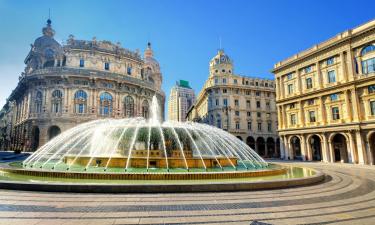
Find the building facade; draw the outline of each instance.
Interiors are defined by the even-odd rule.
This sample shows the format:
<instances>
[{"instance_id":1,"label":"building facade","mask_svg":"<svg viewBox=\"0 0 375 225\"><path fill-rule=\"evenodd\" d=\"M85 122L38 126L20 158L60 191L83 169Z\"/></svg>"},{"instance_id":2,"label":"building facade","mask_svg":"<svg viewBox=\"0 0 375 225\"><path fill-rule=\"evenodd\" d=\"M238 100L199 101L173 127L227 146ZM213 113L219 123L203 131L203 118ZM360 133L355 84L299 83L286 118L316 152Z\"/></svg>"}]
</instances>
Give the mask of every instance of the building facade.
<instances>
[{"instance_id":1,"label":"building facade","mask_svg":"<svg viewBox=\"0 0 375 225\"><path fill-rule=\"evenodd\" d=\"M319 160L326 162L344 162L364 164L375 164L375 48L375 19L356 28L345 31L324 42L318 44L285 60L275 64L273 71L275 75L277 95L277 106L282 157L286 159Z\"/></svg>"},{"instance_id":2,"label":"building facade","mask_svg":"<svg viewBox=\"0 0 375 225\"><path fill-rule=\"evenodd\" d=\"M198 96L196 102L190 109L187 116L187 120L205 123L221 128L229 132L245 142L259 154L264 157L280 157L279 142L277 131L277 118L275 98L275 88L273 80L254 78L236 75L233 72L233 64L230 58L225 54L223 50L219 50L218 54L210 61L209 70L209 76Z\"/></svg>"},{"instance_id":3,"label":"building facade","mask_svg":"<svg viewBox=\"0 0 375 225\"><path fill-rule=\"evenodd\" d=\"M0 114L2 138L2 148L23 151L33 151L61 132L81 123L100 118L121 118L142 116L148 118L152 98L155 94L159 101L160 109L164 109L165 96L161 89L162 77L159 65L153 56L153 52L149 43L142 58L138 51L131 51L121 47L119 43L115 44L108 41L99 41L94 38L90 41L84 40L77 40L71 35L64 46L54 39L55 32L52 28L50 20L47 20L47 26L43 28L43 36L36 39L30 51L25 60L26 68L19 78L19 83L8 98L6 104ZM159 113L163 117L163 110Z\"/></svg>"},{"instance_id":4,"label":"building facade","mask_svg":"<svg viewBox=\"0 0 375 225\"><path fill-rule=\"evenodd\" d=\"M172 87L169 98L168 105L168 120L184 122L186 119L187 113L189 108L194 104L195 100L195 95L194 91L189 85L188 81L180 80L180 81L176 83L176 85Z\"/></svg>"}]
</instances>

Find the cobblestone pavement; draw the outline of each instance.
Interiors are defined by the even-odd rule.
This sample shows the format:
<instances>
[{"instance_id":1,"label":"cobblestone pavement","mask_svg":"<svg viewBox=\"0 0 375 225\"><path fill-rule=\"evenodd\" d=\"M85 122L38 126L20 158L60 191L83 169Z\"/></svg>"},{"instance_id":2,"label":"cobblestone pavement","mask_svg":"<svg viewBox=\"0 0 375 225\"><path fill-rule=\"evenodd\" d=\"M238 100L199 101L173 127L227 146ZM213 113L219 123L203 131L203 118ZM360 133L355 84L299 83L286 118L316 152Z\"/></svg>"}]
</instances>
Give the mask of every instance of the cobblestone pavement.
<instances>
[{"instance_id":1,"label":"cobblestone pavement","mask_svg":"<svg viewBox=\"0 0 375 225\"><path fill-rule=\"evenodd\" d=\"M325 182L312 186L275 190L244 192L197 193L175 194L84 194L29 192L5 190L0 190L0 224L25 224L29 225L40 224L66 225L71 224L332 224L375 224L375 167L344 164L297 163L295 164L320 169L328 175Z\"/></svg>"}]
</instances>

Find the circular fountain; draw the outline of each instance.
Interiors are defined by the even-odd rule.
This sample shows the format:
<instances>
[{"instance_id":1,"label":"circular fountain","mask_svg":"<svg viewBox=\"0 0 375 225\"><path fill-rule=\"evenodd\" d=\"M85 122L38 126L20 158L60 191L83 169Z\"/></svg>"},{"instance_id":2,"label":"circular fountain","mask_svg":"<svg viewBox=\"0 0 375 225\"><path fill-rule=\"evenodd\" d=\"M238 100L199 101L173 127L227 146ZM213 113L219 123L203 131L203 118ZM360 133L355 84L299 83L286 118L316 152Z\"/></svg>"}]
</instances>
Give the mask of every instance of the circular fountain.
<instances>
[{"instance_id":1,"label":"circular fountain","mask_svg":"<svg viewBox=\"0 0 375 225\"><path fill-rule=\"evenodd\" d=\"M147 120L143 118L109 119L103 119L81 124L59 135L40 148L20 164L11 164L1 169L6 175L17 174L13 178L24 178L36 180L40 177L52 180L61 179L66 182L73 180L80 184L53 186L54 190L67 187L64 191L78 188L76 192L86 188L92 191L93 185L85 185L93 181L98 182L102 180L116 182L111 185L109 191L123 191L123 182L147 181L158 180L164 181L156 187L147 182L141 184L143 190L148 188L159 191L161 184L164 190L169 189L177 191L170 181L193 181L193 186L189 183L176 188L181 191L181 187L189 187L199 191L204 191L204 184L209 185L207 190L211 189L213 184L218 189L217 182L223 190L237 190L264 187L280 187L294 184L291 180L283 180L276 185L275 182L242 183L249 178L264 178L272 180L272 176L294 179L293 174L294 169L267 163L251 148L229 133L209 125L189 122L184 123L168 121L164 122L159 121L160 116L156 97L154 96L151 109L151 118ZM312 171L306 172L311 182L321 180L323 175ZM100 184L95 190L103 190L109 187L108 184ZM127 186L126 191L141 189L133 185L131 189ZM298 182L306 185L306 178ZM42 185L38 185L38 190L43 189ZM4 182L0 183L0 187L4 187ZM114 186L119 188L114 190Z\"/></svg>"}]
</instances>

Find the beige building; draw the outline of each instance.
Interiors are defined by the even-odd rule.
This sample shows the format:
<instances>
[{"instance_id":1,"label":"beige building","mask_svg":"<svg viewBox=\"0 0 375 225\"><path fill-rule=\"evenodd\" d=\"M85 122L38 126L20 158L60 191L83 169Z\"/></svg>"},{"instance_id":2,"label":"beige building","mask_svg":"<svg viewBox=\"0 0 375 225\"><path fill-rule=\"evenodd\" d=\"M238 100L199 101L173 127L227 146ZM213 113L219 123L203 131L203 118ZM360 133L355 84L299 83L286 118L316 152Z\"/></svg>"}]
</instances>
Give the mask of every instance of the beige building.
<instances>
[{"instance_id":1,"label":"beige building","mask_svg":"<svg viewBox=\"0 0 375 225\"><path fill-rule=\"evenodd\" d=\"M180 80L180 81L176 83L176 85L172 87L169 98L168 103L168 120L177 121L183 122L186 121L186 117L188 110L193 104L195 101L195 97L194 90L189 86L189 82L184 80Z\"/></svg>"},{"instance_id":2,"label":"beige building","mask_svg":"<svg viewBox=\"0 0 375 225\"><path fill-rule=\"evenodd\" d=\"M43 36L37 38L25 60L26 67L19 79L19 83L8 98L6 104L0 112L0 148L6 149L32 151L36 149L58 134L80 123L102 118L149 117L149 109L153 95L157 95L160 105L160 110L164 109L165 96L161 88L162 76L158 62L154 59L151 47L149 43L143 57L136 51L131 51L121 47L119 43L115 44L108 41L99 41L94 38L90 40L77 40L71 35L64 46L54 39L55 32L52 28L50 19L43 31ZM159 115L163 116L163 110Z\"/></svg>"},{"instance_id":3,"label":"beige building","mask_svg":"<svg viewBox=\"0 0 375 225\"><path fill-rule=\"evenodd\" d=\"M188 120L205 123L221 128L229 132L245 142L259 153L262 157L279 157L279 140L277 134L277 118L275 98L275 85L273 80L264 79L235 75L233 72L233 64L231 59L225 54L223 50L219 50L216 56L210 61L209 70L209 76L198 96L195 104L190 109L187 116Z\"/></svg>"},{"instance_id":4,"label":"beige building","mask_svg":"<svg viewBox=\"0 0 375 225\"><path fill-rule=\"evenodd\" d=\"M278 118L279 124L278 128L281 141L281 156L286 159L321 160L325 162L344 162L364 164L375 164L375 154L375 19L367 23L353 29L345 31L327 40L276 64L273 70L276 81Z\"/></svg>"}]
</instances>

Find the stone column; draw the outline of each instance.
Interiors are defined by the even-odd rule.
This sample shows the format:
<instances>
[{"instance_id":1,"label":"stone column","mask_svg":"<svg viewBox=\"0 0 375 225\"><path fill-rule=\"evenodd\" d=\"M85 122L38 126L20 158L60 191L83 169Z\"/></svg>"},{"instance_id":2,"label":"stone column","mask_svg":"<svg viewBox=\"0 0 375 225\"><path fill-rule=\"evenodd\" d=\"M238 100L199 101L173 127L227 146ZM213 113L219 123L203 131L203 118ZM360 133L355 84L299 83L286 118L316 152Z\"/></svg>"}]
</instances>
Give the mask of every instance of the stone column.
<instances>
[{"instance_id":1,"label":"stone column","mask_svg":"<svg viewBox=\"0 0 375 225\"><path fill-rule=\"evenodd\" d=\"M321 95L319 99L319 104L321 112L321 117L322 125L325 125L327 121L326 115L326 111L325 106L323 102L323 98Z\"/></svg>"},{"instance_id":2,"label":"stone column","mask_svg":"<svg viewBox=\"0 0 375 225\"><path fill-rule=\"evenodd\" d=\"M280 86L279 81L280 83L280 78L277 78L275 84L276 82L276 99L279 99L281 96Z\"/></svg>"},{"instance_id":3,"label":"stone column","mask_svg":"<svg viewBox=\"0 0 375 225\"><path fill-rule=\"evenodd\" d=\"M347 69L347 73L349 77L350 75L350 79L348 80L355 80L356 75L355 66L354 58L353 53L351 49L348 49L347 52L347 63L346 61Z\"/></svg>"},{"instance_id":4,"label":"stone column","mask_svg":"<svg viewBox=\"0 0 375 225\"><path fill-rule=\"evenodd\" d=\"M349 90L345 90L344 93L345 97L345 101L347 114L347 120L348 122L352 122L352 114L351 110L352 110L350 102L350 98L349 94L350 96Z\"/></svg>"},{"instance_id":5,"label":"stone column","mask_svg":"<svg viewBox=\"0 0 375 225\"><path fill-rule=\"evenodd\" d=\"M306 141L307 156L307 159L308 161L312 161L313 159L311 145L307 137L306 138L305 142Z\"/></svg>"},{"instance_id":6,"label":"stone column","mask_svg":"<svg viewBox=\"0 0 375 225\"><path fill-rule=\"evenodd\" d=\"M301 94L302 94L302 86L301 77L299 76L299 72L300 71L296 70L296 75L297 83L298 93Z\"/></svg>"},{"instance_id":7,"label":"stone column","mask_svg":"<svg viewBox=\"0 0 375 225\"><path fill-rule=\"evenodd\" d=\"M358 74L362 75L363 74L362 69L363 69L362 66L362 60L360 56L358 57L357 58L358 72Z\"/></svg>"},{"instance_id":8,"label":"stone column","mask_svg":"<svg viewBox=\"0 0 375 225\"><path fill-rule=\"evenodd\" d=\"M322 76L321 70L320 69L320 65L318 61L316 64L316 68L318 80L318 84L319 86L317 87L322 88L323 88L323 81L324 83Z\"/></svg>"},{"instance_id":9,"label":"stone column","mask_svg":"<svg viewBox=\"0 0 375 225\"><path fill-rule=\"evenodd\" d=\"M308 156L306 144L306 139L304 135L299 136L301 137L301 152L303 157L303 161L306 161L308 158Z\"/></svg>"},{"instance_id":10,"label":"stone column","mask_svg":"<svg viewBox=\"0 0 375 225\"><path fill-rule=\"evenodd\" d=\"M288 122L286 112L286 105L282 105L282 109L283 115L282 114L283 118L283 128L287 128L288 126Z\"/></svg>"},{"instance_id":11,"label":"stone column","mask_svg":"<svg viewBox=\"0 0 375 225\"><path fill-rule=\"evenodd\" d=\"M368 159L367 157L368 161L369 166L370 165L374 165L375 162L373 160L373 154L371 150L371 147L370 142L366 137L366 144Z\"/></svg>"},{"instance_id":12,"label":"stone column","mask_svg":"<svg viewBox=\"0 0 375 225\"><path fill-rule=\"evenodd\" d=\"M357 122L360 120L360 116L361 114L359 104L358 97L355 89L352 89L351 92L352 104L353 120Z\"/></svg>"},{"instance_id":13,"label":"stone column","mask_svg":"<svg viewBox=\"0 0 375 225\"><path fill-rule=\"evenodd\" d=\"M282 98L286 97L285 96L285 87L283 81L283 77L280 77L280 89Z\"/></svg>"},{"instance_id":14,"label":"stone column","mask_svg":"<svg viewBox=\"0 0 375 225\"><path fill-rule=\"evenodd\" d=\"M303 108L302 101L299 101L299 107L300 105L299 114L300 114L299 117L300 122L300 126L304 127L305 125L305 112Z\"/></svg>"},{"instance_id":15,"label":"stone column","mask_svg":"<svg viewBox=\"0 0 375 225\"><path fill-rule=\"evenodd\" d=\"M352 132L348 132L349 140L349 144L348 155L350 156L349 158L349 162L352 163L357 163L358 161L355 151L356 148L354 138Z\"/></svg>"},{"instance_id":16,"label":"stone column","mask_svg":"<svg viewBox=\"0 0 375 225\"><path fill-rule=\"evenodd\" d=\"M333 163L335 159L334 152L334 151L331 140L328 140L329 157L330 158L329 162Z\"/></svg>"},{"instance_id":17,"label":"stone column","mask_svg":"<svg viewBox=\"0 0 375 225\"><path fill-rule=\"evenodd\" d=\"M342 51L340 54L340 72L342 76L344 81L346 82L348 81L348 77L346 71L346 65L345 61L344 54Z\"/></svg>"},{"instance_id":18,"label":"stone column","mask_svg":"<svg viewBox=\"0 0 375 225\"><path fill-rule=\"evenodd\" d=\"M274 144L274 148L273 155L271 156L275 156L279 157L281 156L277 154L277 143L275 140Z\"/></svg>"},{"instance_id":19,"label":"stone column","mask_svg":"<svg viewBox=\"0 0 375 225\"><path fill-rule=\"evenodd\" d=\"M366 164L366 153L364 144L363 139L362 139L360 130L356 130L355 133L357 146L358 158L358 163L361 164Z\"/></svg>"},{"instance_id":20,"label":"stone column","mask_svg":"<svg viewBox=\"0 0 375 225\"><path fill-rule=\"evenodd\" d=\"M285 148L284 150L285 156L285 160L289 160L290 156L289 145L286 134L284 137L284 144Z\"/></svg>"},{"instance_id":21,"label":"stone column","mask_svg":"<svg viewBox=\"0 0 375 225\"><path fill-rule=\"evenodd\" d=\"M286 152L285 154L286 149L285 148L284 137L282 136L280 136L280 158L285 160L286 158L285 159Z\"/></svg>"},{"instance_id":22,"label":"stone column","mask_svg":"<svg viewBox=\"0 0 375 225\"><path fill-rule=\"evenodd\" d=\"M330 148L329 146L328 139L324 133L320 136L322 136L322 154L323 162L328 162L330 161L329 156L329 152Z\"/></svg>"}]
</instances>

